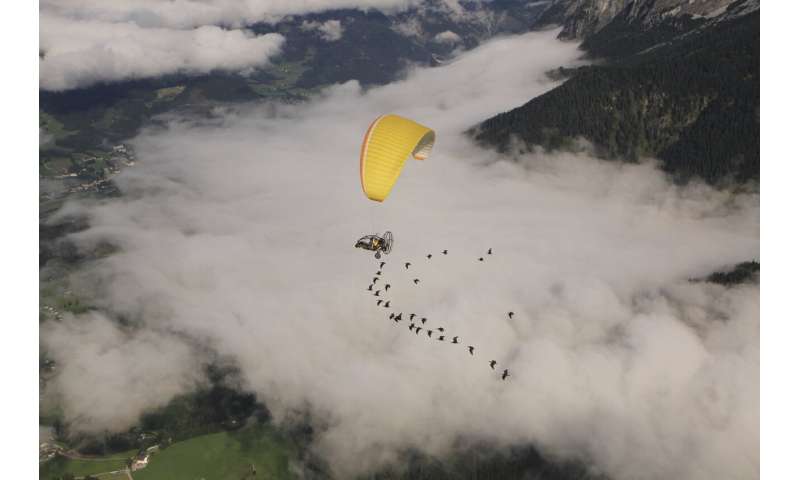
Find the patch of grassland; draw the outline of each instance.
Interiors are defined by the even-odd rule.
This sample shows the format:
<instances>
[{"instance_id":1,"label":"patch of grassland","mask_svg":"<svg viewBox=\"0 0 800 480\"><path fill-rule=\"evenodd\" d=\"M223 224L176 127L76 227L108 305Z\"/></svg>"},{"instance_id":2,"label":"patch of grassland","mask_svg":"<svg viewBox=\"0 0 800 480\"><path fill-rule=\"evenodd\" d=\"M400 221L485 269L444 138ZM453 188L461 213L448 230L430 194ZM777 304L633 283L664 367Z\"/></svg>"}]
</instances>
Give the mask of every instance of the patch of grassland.
<instances>
[{"instance_id":1,"label":"patch of grassland","mask_svg":"<svg viewBox=\"0 0 800 480\"><path fill-rule=\"evenodd\" d=\"M61 311L66 311L75 314L79 314L87 312L90 308L90 305L89 305L76 296L71 294L66 294L56 298L56 308Z\"/></svg>"},{"instance_id":2,"label":"patch of grassland","mask_svg":"<svg viewBox=\"0 0 800 480\"><path fill-rule=\"evenodd\" d=\"M126 473L122 472L120 473L106 474L98 475L94 475L98 478L102 480L128 480L128 477Z\"/></svg>"},{"instance_id":3,"label":"patch of grassland","mask_svg":"<svg viewBox=\"0 0 800 480\"><path fill-rule=\"evenodd\" d=\"M40 170L39 172L41 176L46 177L68 174L73 163L70 158L62 156L55 156L57 157L40 158L40 165L39 163Z\"/></svg>"},{"instance_id":4,"label":"patch of grassland","mask_svg":"<svg viewBox=\"0 0 800 480\"><path fill-rule=\"evenodd\" d=\"M104 129L110 129L114 127L117 122L124 118L125 114L122 109L110 107L103 111L102 116L97 120L93 122L93 126L97 128Z\"/></svg>"},{"instance_id":5,"label":"patch of grassland","mask_svg":"<svg viewBox=\"0 0 800 480\"><path fill-rule=\"evenodd\" d=\"M275 433L266 427L254 427L235 432L222 432L195 437L184 441L177 442L153 455L147 467L133 473L134 480L158 480L162 479L183 480L193 480L201 478L221 480L238 480L251 477L253 468L256 473L253 478L285 479L292 478L289 468L289 459L294 453L293 448Z\"/></svg>"},{"instance_id":6,"label":"patch of grassland","mask_svg":"<svg viewBox=\"0 0 800 480\"><path fill-rule=\"evenodd\" d=\"M39 465L39 479L46 480L56 479L67 474L71 474L78 477L125 469L127 460L136 454L136 450L132 450L111 456L94 459L74 459L58 456Z\"/></svg>"},{"instance_id":7,"label":"patch of grassland","mask_svg":"<svg viewBox=\"0 0 800 480\"><path fill-rule=\"evenodd\" d=\"M295 87L296 83L305 71L309 68L308 64L316 52L311 48L303 60L297 61L278 61L263 70L269 80L265 80L263 77L259 80L257 75L249 84L250 88L257 94L264 97L275 97L282 96L287 94L299 96L308 96L311 92L305 89Z\"/></svg>"},{"instance_id":8,"label":"patch of grassland","mask_svg":"<svg viewBox=\"0 0 800 480\"><path fill-rule=\"evenodd\" d=\"M40 111L39 114L39 127L53 137L53 140L57 140L76 133L73 131L66 130L63 124L50 114Z\"/></svg>"}]
</instances>

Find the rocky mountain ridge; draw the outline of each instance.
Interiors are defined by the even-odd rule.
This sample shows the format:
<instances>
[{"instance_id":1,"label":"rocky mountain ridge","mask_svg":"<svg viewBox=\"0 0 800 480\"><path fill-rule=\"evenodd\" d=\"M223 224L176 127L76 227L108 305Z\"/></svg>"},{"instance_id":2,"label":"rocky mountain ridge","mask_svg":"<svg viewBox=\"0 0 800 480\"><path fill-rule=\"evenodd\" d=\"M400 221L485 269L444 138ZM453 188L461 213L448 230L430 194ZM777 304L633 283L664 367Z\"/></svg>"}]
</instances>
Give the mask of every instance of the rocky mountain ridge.
<instances>
[{"instance_id":1,"label":"rocky mountain ridge","mask_svg":"<svg viewBox=\"0 0 800 480\"><path fill-rule=\"evenodd\" d=\"M607 25L615 20L634 23L646 28L683 17L694 19L709 19L724 15L751 13L759 8L760 0L581 0L555 0L542 14L536 23L541 26L553 23L563 25L564 28L559 37L567 40L584 39L599 32Z\"/></svg>"}]
</instances>

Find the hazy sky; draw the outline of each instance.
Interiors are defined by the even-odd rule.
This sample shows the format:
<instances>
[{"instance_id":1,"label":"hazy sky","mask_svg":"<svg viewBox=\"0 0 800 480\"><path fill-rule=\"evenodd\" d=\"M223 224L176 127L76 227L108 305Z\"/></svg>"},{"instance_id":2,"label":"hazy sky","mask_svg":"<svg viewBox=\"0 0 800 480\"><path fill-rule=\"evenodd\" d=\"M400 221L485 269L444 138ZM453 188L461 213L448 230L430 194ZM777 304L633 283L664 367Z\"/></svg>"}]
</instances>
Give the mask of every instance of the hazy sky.
<instances>
[{"instance_id":1,"label":"hazy sky","mask_svg":"<svg viewBox=\"0 0 800 480\"><path fill-rule=\"evenodd\" d=\"M174 118L136 138L137 164L116 177L124 196L98 205L69 207L90 216L90 229L73 237L82 246L109 239L121 249L75 278L75 288L96 295L96 304L139 323L137 329L121 329L101 313L42 325L42 341L60 367L47 395L59 395L73 427L90 431L130 426L144 409L156 407L197 382L210 352L230 358L240 366L244 383L281 419L308 408L320 430L314 446L343 477L392 461L400 450L412 446L431 454L447 454L456 438L507 444L529 442L556 458L579 458L618 479L758 478L759 462L759 288L750 284L732 289L687 280L759 256L759 197L716 191L699 183L676 188L652 164L624 165L599 161L583 154L529 154L506 158L474 146L460 132L489 116L519 105L553 86L543 72L577 59L577 46L556 41L554 31L494 40L441 68L413 70L404 81L364 92L355 82L332 87L309 104L293 106L266 104L243 109L220 109L212 119ZM366 200L360 189L357 157L363 132L376 116L390 112L408 116L437 130L437 142L427 162L409 162L392 194L382 205ZM359 235L393 230L396 243L384 269L393 308L383 309L366 289L378 265L369 253L352 247ZM389 312L422 315L464 341L459 345L433 341L387 319ZM513 375L505 383L487 364L493 358ZM491 246L494 254L483 263L476 260ZM476 346L471 358L465 345Z\"/></svg>"}]
</instances>

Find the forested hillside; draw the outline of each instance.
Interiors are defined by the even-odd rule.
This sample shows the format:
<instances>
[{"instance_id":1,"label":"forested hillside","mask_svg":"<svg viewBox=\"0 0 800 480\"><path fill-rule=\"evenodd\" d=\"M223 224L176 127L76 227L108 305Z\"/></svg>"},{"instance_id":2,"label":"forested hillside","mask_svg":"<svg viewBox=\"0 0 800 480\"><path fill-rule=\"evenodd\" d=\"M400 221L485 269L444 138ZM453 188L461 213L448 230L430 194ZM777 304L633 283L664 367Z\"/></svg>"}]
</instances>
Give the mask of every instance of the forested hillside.
<instances>
[{"instance_id":1,"label":"forested hillside","mask_svg":"<svg viewBox=\"0 0 800 480\"><path fill-rule=\"evenodd\" d=\"M662 160L664 169L681 181L697 176L711 183L758 181L759 175L759 15L756 11L723 21L694 19L685 15L647 28L624 20L625 11L596 34L587 38L583 46L591 56L606 58L605 63L576 69L564 84L516 109L493 117L471 131L480 142L506 151L515 137L530 149L537 145L549 149L571 148L580 136L594 143L601 157L634 161L645 156L654 156Z\"/></svg>"}]
</instances>

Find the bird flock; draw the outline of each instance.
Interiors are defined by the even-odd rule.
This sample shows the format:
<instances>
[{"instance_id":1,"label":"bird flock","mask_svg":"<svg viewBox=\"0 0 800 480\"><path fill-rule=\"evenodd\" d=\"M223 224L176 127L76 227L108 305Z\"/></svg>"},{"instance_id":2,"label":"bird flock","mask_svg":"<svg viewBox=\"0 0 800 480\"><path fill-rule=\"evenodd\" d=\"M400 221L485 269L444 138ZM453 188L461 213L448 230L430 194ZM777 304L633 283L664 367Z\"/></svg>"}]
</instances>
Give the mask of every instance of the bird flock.
<instances>
[{"instance_id":1,"label":"bird flock","mask_svg":"<svg viewBox=\"0 0 800 480\"><path fill-rule=\"evenodd\" d=\"M450 339L445 334L445 328L441 326L432 327L429 323L429 319L410 312L404 317L405 312L397 312L391 311L387 317L396 325L403 323L411 333L418 336L424 331L423 336L435 341L446 342L455 345L464 345L457 334ZM372 293L374 297L379 297L383 294L384 298L379 298L376 302L377 307L391 309L391 300L386 298L391 288L391 284L382 280L383 268L387 265L387 261L381 261L372 279L366 290ZM508 369L504 368L499 376L501 380L505 380L512 375ZM477 349L474 345L466 345L466 350L469 355L474 357ZM478 258L478 262L483 262L494 253L490 247L485 255ZM488 363L491 371L499 371L496 360L492 359ZM405 270L409 270L413 267L412 262L407 261L403 263ZM412 283L418 286L421 282L420 278L413 278ZM509 311L506 315L511 319L515 316L513 311ZM433 254L429 253L425 256L428 260L432 260ZM448 250L446 249L441 252L442 255L448 255ZM383 283L382 288L379 282Z\"/></svg>"}]
</instances>

